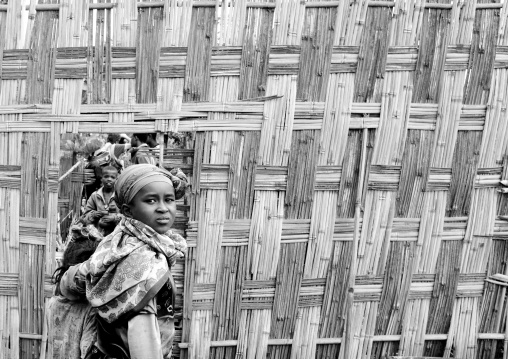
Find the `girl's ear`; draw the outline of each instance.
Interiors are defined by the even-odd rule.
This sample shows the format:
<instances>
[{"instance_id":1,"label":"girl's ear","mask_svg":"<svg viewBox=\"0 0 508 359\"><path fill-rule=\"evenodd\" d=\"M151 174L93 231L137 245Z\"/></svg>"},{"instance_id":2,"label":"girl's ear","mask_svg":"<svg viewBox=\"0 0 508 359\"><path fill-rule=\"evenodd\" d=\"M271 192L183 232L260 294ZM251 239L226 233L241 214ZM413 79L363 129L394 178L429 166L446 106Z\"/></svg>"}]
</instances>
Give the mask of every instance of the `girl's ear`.
<instances>
[{"instance_id":1,"label":"girl's ear","mask_svg":"<svg viewBox=\"0 0 508 359\"><path fill-rule=\"evenodd\" d=\"M129 218L132 218L132 215L130 206L126 204L123 204L121 209L121 213L125 216Z\"/></svg>"}]
</instances>

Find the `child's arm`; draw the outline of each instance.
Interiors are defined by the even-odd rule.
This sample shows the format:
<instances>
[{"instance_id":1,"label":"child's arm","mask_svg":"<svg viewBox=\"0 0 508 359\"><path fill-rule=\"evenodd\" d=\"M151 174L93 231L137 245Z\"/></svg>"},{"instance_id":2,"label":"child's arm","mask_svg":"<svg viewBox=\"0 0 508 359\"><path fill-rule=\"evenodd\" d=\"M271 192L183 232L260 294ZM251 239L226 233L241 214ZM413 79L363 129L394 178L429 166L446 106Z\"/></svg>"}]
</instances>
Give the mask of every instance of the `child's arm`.
<instances>
[{"instance_id":1,"label":"child's arm","mask_svg":"<svg viewBox=\"0 0 508 359\"><path fill-rule=\"evenodd\" d=\"M85 206L84 211L82 218L87 224L91 224L95 223L98 219L102 217L102 213L101 212L97 210L96 197L96 193L94 192L90 197L87 202Z\"/></svg>"},{"instance_id":2,"label":"child's arm","mask_svg":"<svg viewBox=\"0 0 508 359\"><path fill-rule=\"evenodd\" d=\"M117 213L109 213L111 214L105 215L99 220L99 223L110 224L108 223L113 223L117 224L121 221L122 217L122 215Z\"/></svg>"},{"instance_id":3,"label":"child's arm","mask_svg":"<svg viewBox=\"0 0 508 359\"><path fill-rule=\"evenodd\" d=\"M161 339L156 316L155 314L147 313L145 314L138 314L128 321L128 337L129 351L131 359L158 359L162 358Z\"/></svg>"},{"instance_id":4,"label":"child's arm","mask_svg":"<svg viewBox=\"0 0 508 359\"><path fill-rule=\"evenodd\" d=\"M86 285L85 278L89 271L89 267L88 266L89 260L84 262L70 267L63 275L60 282L60 291L64 297L70 300L78 300L83 298L86 294Z\"/></svg>"}]
</instances>

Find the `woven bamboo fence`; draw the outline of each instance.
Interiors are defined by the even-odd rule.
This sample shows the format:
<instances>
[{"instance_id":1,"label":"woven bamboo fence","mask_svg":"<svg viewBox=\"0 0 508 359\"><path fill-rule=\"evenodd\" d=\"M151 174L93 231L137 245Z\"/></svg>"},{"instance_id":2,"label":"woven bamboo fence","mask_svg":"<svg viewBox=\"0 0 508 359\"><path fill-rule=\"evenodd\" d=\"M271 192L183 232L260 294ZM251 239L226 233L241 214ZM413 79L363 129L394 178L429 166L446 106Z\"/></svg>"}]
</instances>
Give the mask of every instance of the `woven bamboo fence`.
<instances>
[{"instance_id":1,"label":"woven bamboo fence","mask_svg":"<svg viewBox=\"0 0 508 359\"><path fill-rule=\"evenodd\" d=\"M0 9L0 358L36 358L44 356L44 302L51 293L49 277L55 268L55 251L58 232L60 137L70 133L186 132L189 138L183 150L163 149L157 156L161 165L183 167L192 180L192 192L179 206L178 230L185 231L190 245L188 256L173 270L182 290L183 320L177 334L176 355L185 358L381 358L392 355L468 358L507 358L508 335L506 302L508 243L508 165L508 1L405 0L273 1L222 0L206 1L175 0L153 1L1 0ZM77 180L87 174L79 170L71 175Z\"/></svg>"}]
</instances>

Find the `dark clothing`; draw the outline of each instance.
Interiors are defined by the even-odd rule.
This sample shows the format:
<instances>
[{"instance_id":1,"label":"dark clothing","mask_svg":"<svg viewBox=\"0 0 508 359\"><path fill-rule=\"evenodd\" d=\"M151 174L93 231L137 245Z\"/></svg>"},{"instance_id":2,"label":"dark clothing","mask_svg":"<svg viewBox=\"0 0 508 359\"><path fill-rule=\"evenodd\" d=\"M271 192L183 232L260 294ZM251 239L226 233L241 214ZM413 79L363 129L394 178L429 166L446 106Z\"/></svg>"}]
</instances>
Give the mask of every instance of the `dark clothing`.
<instances>
[{"instance_id":1,"label":"dark clothing","mask_svg":"<svg viewBox=\"0 0 508 359\"><path fill-rule=\"evenodd\" d=\"M108 201L106 202L103 192L103 186L96 191L92 193L86 204L82 218L87 224L91 224L98 228L100 232L104 235L111 233L116 225L121 219L120 211L116 204L114 192ZM94 217L96 212L107 212L110 214L116 214L116 219L114 223L102 223L99 218Z\"/></svg>"}]
</instances>

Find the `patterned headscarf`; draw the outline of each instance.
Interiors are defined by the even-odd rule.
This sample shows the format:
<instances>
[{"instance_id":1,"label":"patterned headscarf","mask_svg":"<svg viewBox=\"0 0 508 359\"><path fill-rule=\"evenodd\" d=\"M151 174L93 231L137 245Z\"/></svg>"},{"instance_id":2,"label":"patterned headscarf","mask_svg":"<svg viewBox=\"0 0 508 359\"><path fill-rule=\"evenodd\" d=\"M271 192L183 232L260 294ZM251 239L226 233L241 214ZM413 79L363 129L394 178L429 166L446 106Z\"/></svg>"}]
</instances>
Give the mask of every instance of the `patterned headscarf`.
<instances>
[{"instance_id":1,"label":"patterned headscarf","mask_svg":"<svg viewBox=\"0 0 508 359\"><path fill-rule=\"evenodd\" d=\"M175 192L175 198L178 200L184 196L188 187L188 180L186 176L179 168L175 168L170 172L162 168L160 168L150 164L139 164L130 166L120 174L115 184L115 199L119 208L122 208L122 204L129 204L137 193L145 186L149 183L154 182L167 182L173 185Z\"/></svg>"}]
</instances>

